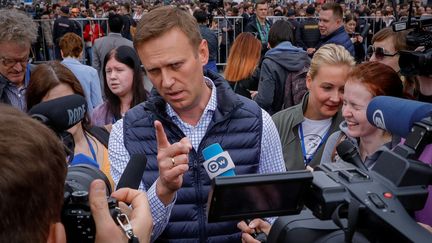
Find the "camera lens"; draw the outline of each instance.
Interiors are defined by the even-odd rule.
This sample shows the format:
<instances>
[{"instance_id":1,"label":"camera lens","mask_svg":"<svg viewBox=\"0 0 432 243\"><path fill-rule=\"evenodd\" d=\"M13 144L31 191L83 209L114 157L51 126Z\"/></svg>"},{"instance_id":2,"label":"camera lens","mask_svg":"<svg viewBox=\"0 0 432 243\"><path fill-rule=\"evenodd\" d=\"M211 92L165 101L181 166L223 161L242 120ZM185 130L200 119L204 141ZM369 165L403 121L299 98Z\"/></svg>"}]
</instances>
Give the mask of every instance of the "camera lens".
<instances>
[{"instance_id":1,"label":"camera lens","mask_svg":"<svg viewBox=\"0 0 432 243\"><path fill-rule=\"evenodd\" d=\"M109 196L112 191L110 183L107 177L99 170L95 167L88 165L84 164L80 164L75 166L69 167L66 179L66 183L72 190L70 193L78 191L89 191L90 185L93 180L98 179L102 179L105 183L107 187L107 196Z\"/></svg>"},{"instance_id":2,"label":"camera lens","mask_svg":"<svg viewBox=\"0 0 432 243\"><path fill-rule=\"evenodd\" d=\"M90 205L88 196L91 182L96 179L101 179L105 182L107 189L107 198L111 193L111 186L109 180L103 173L95 167L85 164L81 164L67 168L68 169L67 175L65 183L64 202L62 213L62 222L65 227L67 239L67 242L94 242L96 228L91 213ZM116 199L108 198L108 202L114 202L108 205L112 216L115 215L115 209L117 205Z\"/></svg>"}]
</instances>

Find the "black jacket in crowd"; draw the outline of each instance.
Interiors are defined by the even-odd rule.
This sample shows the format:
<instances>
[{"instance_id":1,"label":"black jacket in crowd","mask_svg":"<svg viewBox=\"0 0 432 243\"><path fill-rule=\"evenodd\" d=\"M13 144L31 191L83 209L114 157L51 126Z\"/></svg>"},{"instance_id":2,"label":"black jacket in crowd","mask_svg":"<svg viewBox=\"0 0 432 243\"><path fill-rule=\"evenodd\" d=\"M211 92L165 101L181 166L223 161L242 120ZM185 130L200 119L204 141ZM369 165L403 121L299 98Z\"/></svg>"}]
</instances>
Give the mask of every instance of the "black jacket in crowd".
<instances>
[{"instance_id":1,"label":"black jacket in crowd","mask_svg":"<svg viewBox=\"0 0 432 243\"><path fill-rule=\"evenodd\" d=\"M217 34L213 31L211 30L205 25L200 24L199 27L202 38L206 40L208 44L209 54L209 61L212 61L217 59L218 45L218 41Z\"/></svg>"},{"instance_id":2,"label":"black jacket in crowd","mask_svg":"<svg viewBox=\"0 0 432 243\"><path fill-rule=\"evenodd\" d=\"M82 30L81 31L81 26L78 22L73 20L68 17L64 16L61 16L61 17L57 19L54 21L53 30L53 39L54 43L58 46L59 44L60 38L69 32L73 32L79 36L81 36Z\"/></svg>"},{"instance_id":3,"label":"black jacket in crowd","mask_svg":"<svg viewBox=\"0 0 432 243\"><path fill-rule=\"evenodd\" d=\"M256 15L255 15L249 19L248 23L244 29L244 32L250 32L255 34L260 41L261 41L261 39L257 26L258 19L257 21ZM264 56L268 49L267 44L268 42L264 43L262 43L262 49L261 56ZM266 20L266 25L267 23L270 28L272 24L268 19L267 19ZM268 37L268 32L267 35Z\"/></svg>"},{"instance_id":4,"label":"black jacket in crowd","mask_svg":"<svg viewBox=\"0 0 432 243\"><path fill-rule=\"evenodd\" d=\"M302 22L300 24L296 31L296 42L297 46L301 47L305 50L307 50L307 48L315 48L317 45L320 39L320 32L318 26L318 20L315 18L311 17L306 19Z\"/></svg>"}]
</instances>

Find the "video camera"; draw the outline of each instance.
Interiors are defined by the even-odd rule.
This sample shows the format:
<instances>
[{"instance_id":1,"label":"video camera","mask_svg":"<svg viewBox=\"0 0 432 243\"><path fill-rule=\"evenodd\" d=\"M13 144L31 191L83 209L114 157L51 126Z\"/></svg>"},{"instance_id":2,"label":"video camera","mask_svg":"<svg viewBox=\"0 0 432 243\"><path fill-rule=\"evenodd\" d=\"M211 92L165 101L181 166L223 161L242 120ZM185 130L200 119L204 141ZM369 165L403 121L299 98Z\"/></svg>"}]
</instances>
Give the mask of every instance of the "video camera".
<instances>
[{"instance_id":1,"label":"video camera","mask_svg":"<svg viewBox=\"0 0 432 243\"><path fill-rule=\"evenodd\" d=\"M432 34L431 30L426 27L432 26L432 17L421 19L413 18L413 3L414 2L410 1L410 5L408 19L407 21L402 21L396 22L392 24L393 30L396 32L405 30L414 29L407 36L407 45L413 47L419 47L421 46L425 48L423 51L413 51L403 50L399 51L400 58L399 59L399 65L401 69L401 73L406 76L417 75L427 76L432 74Z\"/></svg>"},{"instance_id":2,"label":"video camera","mask_svg":"<svg viewBox=\"0 0 432 243\"><path fill-rule=\"evenodd\" d=\"M401 104L409 110L416 110L410 114L405 142L392 150L383 148L371 171L354 159L353 150L342 143L337 148L339 156L346 162L324 163L315 168L314 172L302 171L293 171L284 173L264 175L248 175L228 177L215 177L208 201L208 222L252 219L258 217L286 216L280 217L275 221L267 238L267 242L275 243L286 242L429 242L432 235L416 223L413 217L414 212L423 209L428 195L428 185L432 184L432 167L417 160L419 154L427 145L432 143L432 120L430 116L431 105L427 104L418 106L421 102L407 101ZM384 106L388 103L395 104L395 100L377 99L377 102L371 102L368 108L368 120L392 128L387 115L392 112L383 112L375 106L378 101ZM418 117L428 116L415 123ZM417 108L410 105L414 102ZM401 124L394 125L402 128Z\"/></svg>"},{"instance_id":3,"label":"video camera","mask_svg":"<svg viewBox=\"0 0 432 243\"><path fill-rule=\"evenodd\" d=\"M70 166L67 173L64 190L64 203L61 215L61 219L66 231L67 242L94 242L96 230L94 221L91 215L88 193L92 181L98 179L102 180L106 183L109 210L115 222L120 224L119 219L122 215L118 207L117 201L113 198L109 197L112 191L110 183L107 177L97 168L93 166L85 164L79 164L74 166ZM69 161L73 156L74 146L75 146L72 135L66 130L75 125L79 122L84 119L87 104L85 98L79 95L70 95L40 103L30 109L29 114L34 118L46 125L54 131L64 144L65 150L69 157Z\"/></svg>"}]
</instances>

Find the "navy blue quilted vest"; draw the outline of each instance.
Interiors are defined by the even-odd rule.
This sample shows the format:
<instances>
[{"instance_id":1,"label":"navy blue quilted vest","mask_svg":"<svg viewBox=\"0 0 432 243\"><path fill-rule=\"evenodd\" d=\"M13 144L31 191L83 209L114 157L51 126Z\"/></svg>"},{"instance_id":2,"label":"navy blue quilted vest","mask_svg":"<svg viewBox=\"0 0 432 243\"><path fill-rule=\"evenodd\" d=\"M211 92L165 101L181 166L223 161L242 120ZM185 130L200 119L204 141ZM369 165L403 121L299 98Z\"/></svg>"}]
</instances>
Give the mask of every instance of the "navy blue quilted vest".
<instances>
[{"instance_id":1,"label":"navy blue quilted vest","mask_svg":"<svg viewBox=\"0 0 432 243\"><path fill-rule=\"evenodd\" d=\"M257 173L261 146L262 120L262 112L256 103L234 93L226 82L219 75L207 72L206 76L213 80L216 87L218 104L206 134L200 144L198 151L192 150L189 155L189 171L184 175L182 188L177 192L177 199L167 226L156 242L240 242L240 231L236 228L237 221L207 224L206 211L206 204L211 182L202 164L204 160L201 150L214 143L219 143L223 149L229 152L236 166L235 170L236 174L246 174ZM150 187L158 177L157 157L157 149L155 131L153 124L155 120L161 120L170 143L177 142L186 135L171 121L165 110L165 101L156 93L150 100L135 107L128 112L124 119L124 142L129 154L145 153L148 161L145 173L142 180L146 188Z\"/></svg>"}]
</instances>

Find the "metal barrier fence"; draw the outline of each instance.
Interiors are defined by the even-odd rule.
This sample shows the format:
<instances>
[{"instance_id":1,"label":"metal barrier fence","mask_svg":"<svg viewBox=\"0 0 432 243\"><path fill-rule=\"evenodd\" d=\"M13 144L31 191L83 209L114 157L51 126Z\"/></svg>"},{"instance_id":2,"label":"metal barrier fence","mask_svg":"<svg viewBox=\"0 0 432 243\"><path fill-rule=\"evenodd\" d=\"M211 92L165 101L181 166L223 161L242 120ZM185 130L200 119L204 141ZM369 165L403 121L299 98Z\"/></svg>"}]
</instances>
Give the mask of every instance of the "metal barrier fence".
<instances>
[{"instance_id":1,"label":"metal barrier fence","mask_svg":"<svg viewBox=\"0 0 432 243\"><path fill-rule=\"evenodd\" d=\"M213 18L213 23L211 24L211 28L218 36L219 45L217 59L217 66L225 66L227 57L228 57L230 48L235 39L244 29L243 17L223 17L217 16ZM32 46L33 62L43 62L54 59L54 53L52 35L52 31L54 20L33 20L39 25L39 33L38 42ZM388 23L395 19L377 19L374 17L361 17L359 21L366 21L368 28L364 42L365 49L369 43L372 37L378 30L389 25ZM85 47L85 42L83 36L85 25L90 21L97 23L104 29L105 35L109 32L107 18L92 18L90 19L72 19L80 24L81 32L81 36L83 40L83 46ZM91 65L91 56L89 48L84 48L85 49L82 62ZM269 16L268 18L272 23L280 19L287 19L287 17L281 16ZM297 17L296 19L301 23L305 18L303 17Z\"/></svg>"},{"instance_id":2,"label":"metal barrier fence","mask_svg":"<svg viewBox=\"0 0 432 243\"><path fill-rule=\"evenodd\" d=\"M213 22L215 27L213 29L217 34L219 38L219 44L217 66L226 66L226 58L228 57L230 48L237 35L243 32L244 26L242 17L221 17L217 16L219 17L214 17ZM374 17L362 17L357 21L364 21L366 25L365 36L363 43L365 51L371 40L373 35L381 29L389 26L391 22L395 21L395 17L386 17L377 19ZM281 19L287 20L287 17L283 16L270 16L266 18L273 23ZM302 22L307 17L296 17L297 22ZM225 30L227 26L230 27L229 31ZM238 28L239 25L242 28Z\"/></svg>"},{"instance_id":3,"label":"metal barrier fence","mask_svg":"<svg viewBox=\"0 0 432 243\"><path fill-rule=\"evenodd\" d=\"M33 63L38 63L45 62L51 60L55 60L55 53L53 36L53 32L54 20L50 19L35 19L34 21L38 27L38 36L37 41L32 47L32 59ZM104 31L104 35L107 35L109 31L107 18L77 18L72 20L76 21L80 29L80 33L83 44L83 48L82 63L86 64L91 65L91 56L90 49L86 46L84 38L84 32L86 24L92 21L100 26Z\"/></svg>"}]
</instances>

